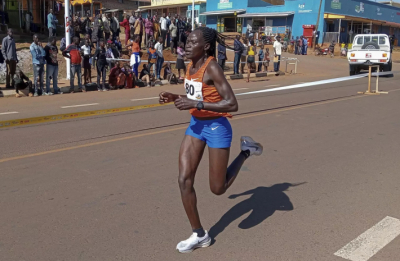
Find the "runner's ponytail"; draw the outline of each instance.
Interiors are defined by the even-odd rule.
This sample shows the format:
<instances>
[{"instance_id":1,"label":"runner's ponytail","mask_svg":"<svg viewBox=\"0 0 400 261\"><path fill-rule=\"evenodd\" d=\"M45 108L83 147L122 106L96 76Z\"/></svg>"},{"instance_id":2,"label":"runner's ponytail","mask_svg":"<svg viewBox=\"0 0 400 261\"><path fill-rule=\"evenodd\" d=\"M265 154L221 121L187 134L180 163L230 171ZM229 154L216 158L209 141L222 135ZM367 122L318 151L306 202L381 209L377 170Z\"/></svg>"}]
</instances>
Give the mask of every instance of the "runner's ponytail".
<instances>
[{"instance_id":1,"label":"runner's ponytail","mask_svg":"<svg viewBox=\"0 0 400 261\"><path fill-rule=\"evenodd\" d=\"M210 47L208 51L207 50L207 55L210 56L216 57L216 45L217 43L229 49L233 49L233 47L228 46L225 42L225 40L229 40L229 39L233 41L234 39L230 37L217 32L216 30L208 27L199 27L195 29L195 31L197 30L201 32L205 41L205 42L210 44Z\"/></svg>"}]
</instances>

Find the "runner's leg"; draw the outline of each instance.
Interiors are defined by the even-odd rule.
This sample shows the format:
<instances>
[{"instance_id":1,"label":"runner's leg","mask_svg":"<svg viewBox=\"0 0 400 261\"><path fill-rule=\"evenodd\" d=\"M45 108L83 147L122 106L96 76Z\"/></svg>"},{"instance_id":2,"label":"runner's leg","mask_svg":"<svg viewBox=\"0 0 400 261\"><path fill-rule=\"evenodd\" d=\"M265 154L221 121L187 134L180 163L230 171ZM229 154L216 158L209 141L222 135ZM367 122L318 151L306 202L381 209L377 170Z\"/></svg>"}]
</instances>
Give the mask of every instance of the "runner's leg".
<instances>
[{"instance_id":1,"label":"runner's leg","mask_svg":"<svg viewBox=\"0 0 400 261\"><path fill-rule=\"evenodd\" d=\"M201 225L199 216L197 208L197 199L195 191L193 186L194 184L194 180L197 169L202 157L206 143L203 141L192 136L186 135L183 140L180 150L179 157L179 186L180 188L182 201L187 215L189 219L192 229L198 229L202 227Z\"/></svg>"},{"instance_id":2,"label":"runner's leg","mask_svg":"<svg viewBox=\"0 0 400 261\"><path fill-rule=\"evenodd\" d=\"M246 153L240 152L234 161L228 166L230 148L225 148L221 149L215 148L209 148L209 176L210 188L213 193L217 195L223 195L226 191L231 185L237 176L243 164L247 158Z\"/></svg>"}]
</instances>

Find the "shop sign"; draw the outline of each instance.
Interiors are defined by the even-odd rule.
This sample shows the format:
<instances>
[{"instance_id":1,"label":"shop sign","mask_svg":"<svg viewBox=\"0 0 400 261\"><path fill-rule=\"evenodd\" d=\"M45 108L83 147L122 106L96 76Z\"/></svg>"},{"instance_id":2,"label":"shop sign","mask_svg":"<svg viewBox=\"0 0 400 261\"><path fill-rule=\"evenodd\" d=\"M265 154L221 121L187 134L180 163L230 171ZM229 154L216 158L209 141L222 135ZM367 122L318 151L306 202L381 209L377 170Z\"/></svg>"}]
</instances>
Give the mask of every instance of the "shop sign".
<instances>
[{"instance_id":1,"label":"shop sign","mask_svg":"<svg viewBox=\"0 0 400 261\"><path fill-rule=\"evenodd\" d=\"M332 0L331 3L331 8L334 9L341 9L341 4L340 0Z\"/></svg>"},{"instance_id":2,"label":"shop sign","mask_svg":"<svg viewBox=\"0 0 400 261\"><path fill-rule=\"evenodd\" d=\"M220 1L217 6L217 9L227 9L232 8L232 2L229 2L229 0L220 0Z\"/></svg>"},{"instance_id":3,"label":"shop sign","mask_svg":"<svg viewBox=\"0 0 400 261\"><path fill-rule=\"evenodd\" d=\"M379 6L376 10L376 14L379 16L383 15L382 14L380 9Z\"/></svg>"},{"instance_id":4,"label":"shop sign","mask_svg":"<svg viewBox=\"0 0 400 261\"><path fill-rule=\"evenodd\" d=\"M357 13L364 13L364 3L362 2L360 2L360 5L356 5L355 10Z\"/></svg>"},{"instance_id":5,"label":"shop sign","mask_svg":"<svg viewBox=\"0 0 400 261\"><path fill-rule=\"evenodd\" d=\"M305 10L306 6L305 3L301 3L303 4L299 4L298 7L299 8L298 12L301 13L309 13L313 11L311 10Z\"/></svg>"}]
</instances>

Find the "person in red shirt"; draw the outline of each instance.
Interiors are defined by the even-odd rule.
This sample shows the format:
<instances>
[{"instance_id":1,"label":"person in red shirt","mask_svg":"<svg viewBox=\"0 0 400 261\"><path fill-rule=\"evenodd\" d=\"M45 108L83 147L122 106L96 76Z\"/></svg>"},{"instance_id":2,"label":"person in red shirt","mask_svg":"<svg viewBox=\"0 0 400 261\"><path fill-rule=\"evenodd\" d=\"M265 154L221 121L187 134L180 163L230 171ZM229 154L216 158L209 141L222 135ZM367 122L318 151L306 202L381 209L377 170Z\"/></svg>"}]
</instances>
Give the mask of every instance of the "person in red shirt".
<instances>
[{"instance_id":1,"label":"person in red shirt","mask_svg":"<svg viewBox=\"0 0 400 261\"><path fill-rule=\"evenodd\" d=\"M125 19L121 22L120 21L120 26L124 27L125 31L125 44L126 46L130 37L130 28L129 19L129 15L127 15Z\"/></svg>"},{"instance_id":2,"label":"person in red shirt","mask_svg":"<svg viewBox=\"0 0 400 261\"><path fill-rule=\"evenodd\" d=\"M119 61L116 61L115 66L110 70L109 79L109 84L111 89L116 89L118 80L118 77L121 72L120 64Z\"/></svg>"},{"instance_id":3,"label":"person in red shirt","mask_svg":"<svg viewBox=\"0 0 400 261\"><path fill-rule=\"evenodd\" d=\"M70 73L70 93L74 93L74 82L75 74L77 74L78 82L78 86L81 91L86 92L85 86L82 86L81 81L81 64L82 60L81 55L81 49L79 46L79 38L77 37L73 37L73 43L66 47L62 54L65 57L71 60Z\"/></svg>"}]
</instances>

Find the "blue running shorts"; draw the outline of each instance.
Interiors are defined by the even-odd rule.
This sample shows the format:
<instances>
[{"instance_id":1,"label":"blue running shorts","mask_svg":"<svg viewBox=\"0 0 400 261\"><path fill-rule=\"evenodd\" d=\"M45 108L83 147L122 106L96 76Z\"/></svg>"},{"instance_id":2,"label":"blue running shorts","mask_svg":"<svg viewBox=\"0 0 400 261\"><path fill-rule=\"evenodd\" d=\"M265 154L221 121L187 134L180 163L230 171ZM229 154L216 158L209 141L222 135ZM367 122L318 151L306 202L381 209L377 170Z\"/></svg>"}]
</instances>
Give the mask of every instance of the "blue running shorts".
<instances>
[{"instance_id":1,"label":"blue running shorts","mask_svg":"<svg viewBox=\"0 0 400 261\"><path fill-rule=\"evenodd\" d=\"M211 148L227 148L231 147L232 137L232 128L227 118L223 117L211 120L200 120L192 116L189 127L187 129L185 134L196 138L205 142Z\"/></svg>"}]
</instances>

